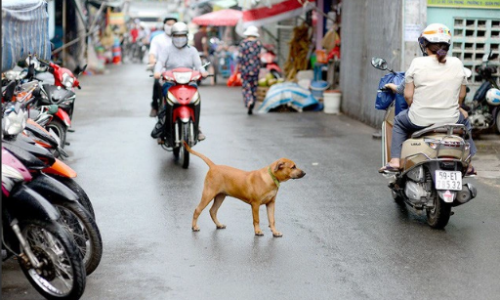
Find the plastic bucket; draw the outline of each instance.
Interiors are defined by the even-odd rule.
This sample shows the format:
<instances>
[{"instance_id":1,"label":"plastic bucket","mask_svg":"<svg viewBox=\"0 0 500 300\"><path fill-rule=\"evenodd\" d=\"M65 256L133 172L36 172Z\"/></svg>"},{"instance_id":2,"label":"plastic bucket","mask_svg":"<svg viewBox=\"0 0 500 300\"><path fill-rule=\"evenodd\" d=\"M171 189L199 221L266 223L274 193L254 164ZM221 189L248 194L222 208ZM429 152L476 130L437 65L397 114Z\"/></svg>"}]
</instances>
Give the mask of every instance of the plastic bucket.
<instances>
[{"instance_id":1,"label":"plastic bucket","mask_svg":"<svg viewBox=\"0 0 500 300\"><path fill-rule=\"evenodd\" d=\"M341 92L338 90L330 90L324 92L324 112L328 114L339 114L340 112L341 96Z\"/></svg>"},{"instance_id":2,"label":"plastic bucket","mask_svg":"<svg viewBox=\"0 0 500 300\"><path fill-rule=\"evenodd\" d=\"M311 91L313 97L317 99L322 99L323 97L323 93L329 86L329 84L325 81L311 81L310 87L309 87Z\"/></svg>"}]
</instances>

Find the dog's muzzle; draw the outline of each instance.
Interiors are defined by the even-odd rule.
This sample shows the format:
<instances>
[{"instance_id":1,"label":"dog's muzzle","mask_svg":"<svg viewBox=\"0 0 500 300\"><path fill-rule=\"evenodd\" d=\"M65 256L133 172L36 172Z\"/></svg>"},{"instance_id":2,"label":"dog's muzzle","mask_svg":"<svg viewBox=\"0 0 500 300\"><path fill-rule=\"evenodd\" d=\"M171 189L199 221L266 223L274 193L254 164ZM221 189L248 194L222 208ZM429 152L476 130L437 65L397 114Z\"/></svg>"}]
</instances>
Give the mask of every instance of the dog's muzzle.
<instances>
[{"instance_id":1,"label":"dog's muzzle","mask_svg":"<svg viewBox=\"0 0 500 300\"><path fill-rule=\"evenodd\" d=\"M301 172L296 175L294 174L296 176L293 176L293 179L298 179L302 178L307 174L303 171L299 171Z\"/></svg>"}]
</instances>

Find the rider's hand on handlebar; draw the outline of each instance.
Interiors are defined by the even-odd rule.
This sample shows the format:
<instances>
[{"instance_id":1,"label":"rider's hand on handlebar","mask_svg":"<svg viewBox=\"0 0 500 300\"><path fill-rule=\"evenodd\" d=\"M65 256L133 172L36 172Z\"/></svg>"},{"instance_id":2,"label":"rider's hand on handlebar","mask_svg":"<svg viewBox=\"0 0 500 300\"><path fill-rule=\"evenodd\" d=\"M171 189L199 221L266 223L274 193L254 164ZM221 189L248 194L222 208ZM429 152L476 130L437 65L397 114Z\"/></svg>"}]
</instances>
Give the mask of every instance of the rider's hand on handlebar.
<instances>
[{"instance_id":1,"label":"rider's hand on handlebar","mask_svg":"<svg viewBox=\"0 0 500 300\"><path fill-rule=\"evenodd\" d=\"M392 92L397 93L397 89L398 87L397 85L392 83L387 83L389 84L384 85L384 87L390 89Z\"/></svg>"},{"instance_id":2,"label":"rider's hand on handlebar","mask_svg":"<svg viewBox=\"0 0 500 300\"><path fill-rule=\"evenodd\" d=\"M161 75L161 73L157 72L154 73L154 78L156 79L160 79Z\"/></svg>"},{"instance_id":3,"label":"rider's hand on handlebar","mask_svg":"<svg viewBox=\"0 0 500 300\"><path fill-rule=\"evenodd\" d=\"M201 76L204 78L205 78L210 74L208 72L204 71L205 72L201 72Z\"/></svg>"}]
</instances>

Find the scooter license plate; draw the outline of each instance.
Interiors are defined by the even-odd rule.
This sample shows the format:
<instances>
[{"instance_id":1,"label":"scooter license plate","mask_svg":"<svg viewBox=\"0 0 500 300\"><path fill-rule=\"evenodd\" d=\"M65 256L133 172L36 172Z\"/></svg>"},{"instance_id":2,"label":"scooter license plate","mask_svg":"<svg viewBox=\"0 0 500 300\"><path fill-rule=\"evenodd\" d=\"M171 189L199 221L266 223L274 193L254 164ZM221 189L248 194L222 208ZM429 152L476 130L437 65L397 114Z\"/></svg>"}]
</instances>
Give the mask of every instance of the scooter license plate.
<instances>
[{"instance_id":1,"label":"scooter license plate","mask_svg":"<svg viewBox=\"0 0 500 300\"><path fill-rule=\"evenodd\" d=\"M462 189L462 173L458 171L448 171L436 170L435 173L435 186L436 190L446 190L461 191Z\"/></svg>"}]
</instances>

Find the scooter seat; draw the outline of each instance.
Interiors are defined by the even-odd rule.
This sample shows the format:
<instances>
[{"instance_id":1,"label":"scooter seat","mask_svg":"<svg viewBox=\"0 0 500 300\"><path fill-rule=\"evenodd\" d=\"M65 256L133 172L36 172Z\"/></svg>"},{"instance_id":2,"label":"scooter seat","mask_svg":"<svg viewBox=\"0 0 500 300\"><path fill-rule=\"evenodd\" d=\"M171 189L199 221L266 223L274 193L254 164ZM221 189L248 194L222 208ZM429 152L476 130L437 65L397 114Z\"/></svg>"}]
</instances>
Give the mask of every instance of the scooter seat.
<instances>
[{"instance_id":1,"label":"scooter seat","mask_svg":"<svg viewBox=\"0 0 500 300\"><path fill-rule=\"evenodd\" d=\"M454 135L465 136L467 132L466 129L465 125L459 124L435 124L429 127L428 127L416 132L411 135L412 138L419 138L425 135L431 134L434 133L444 133L449 135L453 134Z\"/></svg>"}]
</instances>

